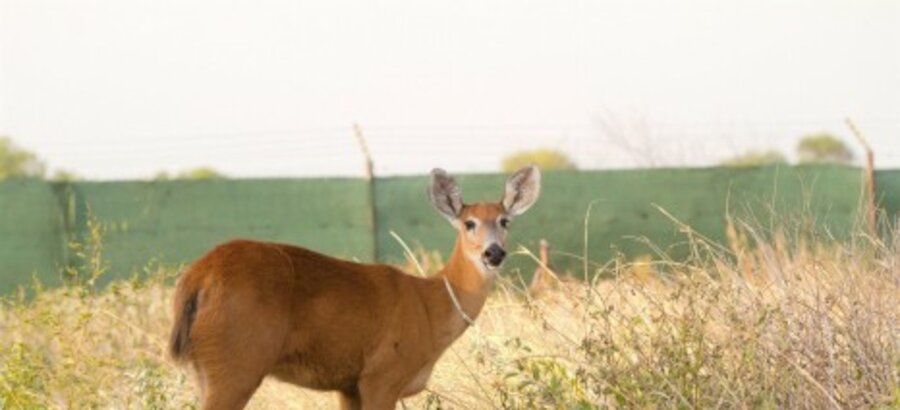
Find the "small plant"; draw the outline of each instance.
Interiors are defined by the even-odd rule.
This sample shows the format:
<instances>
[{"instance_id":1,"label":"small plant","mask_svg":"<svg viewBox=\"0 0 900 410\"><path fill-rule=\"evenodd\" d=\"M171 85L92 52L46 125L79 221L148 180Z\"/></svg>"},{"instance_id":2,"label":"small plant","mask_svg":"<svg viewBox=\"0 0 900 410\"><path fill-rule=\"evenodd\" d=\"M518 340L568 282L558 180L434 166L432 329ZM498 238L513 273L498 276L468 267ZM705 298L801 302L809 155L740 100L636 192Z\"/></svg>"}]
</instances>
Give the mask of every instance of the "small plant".
<instances>
[{"instance_id":1,"label":"small plant","mask_svg":"<svg viewBox=\"0 0 900 410\"><path fill-rule=\"evenodd\" d=\"M133 392L142 409L164 409L169 408L168 401L169 393L167 390L167 381L172 377L159 362L149 359L142 359L137 361L135 369L127 373L130 379L130 383L133 387Z\"/></svg>"},{"instance_id":2,"label":"small plant","mask_svg":"<svg viewBox=\"0 0 900 410\"><path fill-rule=\"evenodd\" d=\"M44 358L21 343L15 343L8 347L0 346L0 371L0 408L40 408L46 405L47 392L44 382Z\"/></svg>"},{"instance_id":3,"label":"small plant","mask_svg":"<svg viewBox=\"0 0 900 410\"><path fill-rule=\"evenodd\" d=\"M517 356L507 364L501 383L495 385L499 393L501 406L505 409L593 409L597 407L588 399L587 390L584 384L585 379L574 373L562 358L547 356L538 356L519 338L512 338L505 345Z\"/></svg>"},{"instance_id":4,"label":"small plant","mask_svg":"<svg viewBox=\"0 0 900 410\"><path fill-rule=\"evenodd\" d=\"M70 285L80 286L89 289L94 289L99 278L109 271L110 266L109 261L104 258L103 249L103 241L107 231L106 226L88 209L85 234L79 240L71 241L67 244L73 261L63 269L65 282Z\"/></svg>"}]
</instances>

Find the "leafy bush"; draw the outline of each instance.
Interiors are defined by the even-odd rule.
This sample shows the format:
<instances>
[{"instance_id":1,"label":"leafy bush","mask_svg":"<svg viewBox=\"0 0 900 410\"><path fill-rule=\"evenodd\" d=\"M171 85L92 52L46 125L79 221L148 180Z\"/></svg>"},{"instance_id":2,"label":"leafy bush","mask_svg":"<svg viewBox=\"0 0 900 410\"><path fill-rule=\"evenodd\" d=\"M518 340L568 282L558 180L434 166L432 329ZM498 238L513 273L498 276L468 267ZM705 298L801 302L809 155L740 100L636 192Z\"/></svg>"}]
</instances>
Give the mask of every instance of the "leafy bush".
<instances>
[{"instance_id":1,"label":"leafy bush","mask_svg":"<svg viewBox=\"0 0 900 410\"><path fill-rule=\"evenodd\" d=\"M573 170L577 168L574 162L570 157L561 151L547 148L543 148L527 151L520 151L509 155L504 158L501 163L501 168L503 172L510 173L528 165L534 164L538 166L543 170Z\"/></svg>"}]
</instances>

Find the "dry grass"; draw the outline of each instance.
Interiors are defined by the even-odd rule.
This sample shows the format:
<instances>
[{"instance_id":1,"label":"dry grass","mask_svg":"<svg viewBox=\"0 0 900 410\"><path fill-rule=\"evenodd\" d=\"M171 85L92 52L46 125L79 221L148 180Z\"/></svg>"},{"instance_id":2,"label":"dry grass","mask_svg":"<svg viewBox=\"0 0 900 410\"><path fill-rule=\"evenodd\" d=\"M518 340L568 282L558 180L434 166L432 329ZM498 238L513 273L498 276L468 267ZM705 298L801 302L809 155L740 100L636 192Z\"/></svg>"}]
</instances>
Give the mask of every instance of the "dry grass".
<instances>
[{"instance_id":1,"label":"dry grass","mask_svg":"<svg viewBox=\"0 0 900 410\"><path fill-rule=\"evenodd\" d=\"M526 296L513 281L501 282L474 329L470 330L442 357L427 392L405 401L406 408L458 409L727 408L899 408L900 343L900 242L894 234L894 246L861 237L849 243L839 243L813 235L760 234L748 227L730 230L730 247L722 248L688 232L694 251L689 261L676 263L662 255L633 264L621 259L592 268L599 278L590 284L564 284L535 299ZM39 290L33 299L9 298L0 305L0 408L194 408L197 398L192 376L166 359L164 344L170 324L171 270L159 269L142 280L119 281L100 291L86 284L51 290ZM253 409L336 408L335 397L267 380L249 405ZM86 262L95 261L87 245Z\"/></svg>"}]
</instances>

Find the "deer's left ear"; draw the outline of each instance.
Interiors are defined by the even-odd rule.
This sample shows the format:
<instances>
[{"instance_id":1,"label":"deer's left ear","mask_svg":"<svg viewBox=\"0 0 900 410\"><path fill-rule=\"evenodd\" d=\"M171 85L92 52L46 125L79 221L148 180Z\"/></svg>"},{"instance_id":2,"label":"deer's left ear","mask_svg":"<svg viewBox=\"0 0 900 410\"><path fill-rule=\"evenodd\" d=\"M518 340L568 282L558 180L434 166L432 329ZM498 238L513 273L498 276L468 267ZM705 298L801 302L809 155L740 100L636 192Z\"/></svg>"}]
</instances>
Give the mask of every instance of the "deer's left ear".
<instances>
[{"instance_id":1,"label":"deer's left ear","mask_svg":"<svg viewBox=\"0 0 900 410\"><path fill-rule=\"evenodd\" d=\"M518 215L523 213L535 203L540 193L540 182L541 176L539 168L534 165L530 165L519 170L509 177L505 186L505 194L501 204L510 215Z\"/></svg>"}]
</instances>

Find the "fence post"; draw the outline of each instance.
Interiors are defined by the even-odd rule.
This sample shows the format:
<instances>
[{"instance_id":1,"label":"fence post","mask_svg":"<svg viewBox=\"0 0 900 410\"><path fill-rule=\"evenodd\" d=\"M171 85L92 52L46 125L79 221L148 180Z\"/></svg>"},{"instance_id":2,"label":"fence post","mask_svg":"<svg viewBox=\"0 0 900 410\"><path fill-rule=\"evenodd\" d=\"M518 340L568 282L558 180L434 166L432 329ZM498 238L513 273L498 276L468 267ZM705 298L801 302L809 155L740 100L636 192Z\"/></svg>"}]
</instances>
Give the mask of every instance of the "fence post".
<instances>
[{"instance_id":1,"label":"fence post","mask_svg":"<svg viewBox=\"0 0 900 410\"><path fill-rule=\"evenodd\" d=\"M865 179L867 195L867 219L869 234L876 237L877 221L877 209L876 186L874 167L874 152L867 140L850 118L844 119L851 131L864 148L866 155L866 179Z\"/></svg>"},{"instance_id":2,"label":"fence post","mask_svg":"<svg viewBox=\"0 0 900 410\"><path fill-rule=\"evenodd\" d=\"M354 123L354 130L355 136L359 144L365 160L364 176L367 182L368 192L368 204L372 242L372 261L377 261L379 253L378 240L378 233L375 192L375 181L372 157L362 131L361 127L358 123Z\"/></svg>"}]
</instances>

